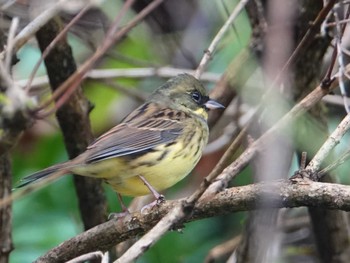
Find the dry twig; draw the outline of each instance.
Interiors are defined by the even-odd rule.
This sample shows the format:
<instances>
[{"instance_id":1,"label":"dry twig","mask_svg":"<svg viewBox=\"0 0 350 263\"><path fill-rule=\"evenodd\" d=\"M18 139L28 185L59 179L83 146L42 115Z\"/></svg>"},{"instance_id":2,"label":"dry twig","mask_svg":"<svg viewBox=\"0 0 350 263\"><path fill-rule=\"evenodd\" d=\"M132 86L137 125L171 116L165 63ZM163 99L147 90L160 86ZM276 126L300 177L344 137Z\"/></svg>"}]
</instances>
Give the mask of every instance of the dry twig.
<instances>
[{"instance_id":1,"label":"dry twig","mask_svg":"<svg viewBox=\"0 0 350 263\"><path fill-rule=\"evenodd\" d=\"M267 202L270 208L295 207L305 206L316 207L320 207L350 211L350 187L345 185L307 181L300 181L292 183L288 180L284 180L267 183L260 183L227 189L215 195L209 199L199 201L194 208L193 213L182 222L184 223L209 217L221 215L234 212L251 210L256 209L256 205L262 196L269 197L269 202ZM151 229L159 220L163 221L163 216L170 213L175 207L180 207L184 200L179 200L175 201L167 201L157 208L157 213L153 212L146 214L142 214L138 212L134 213L129 216L109 221L82 233L66 241L49 251L34 262L48 262L52 263L66 261L70 259L89 252L98 250L105 251L115 244L143 234ZM148 247L143 247L142 251Z\"/></svg>"},{"instance_id":2,"label":"dry twig","mask_svg":"<svg viewBox=\"0 0 350 263\"><path fill-rule=\"evenodd\" d=\"M221 40L231 25L244 8L248 1L249 0L241 0L236 6L232 13L231 14L212 41L208 48L204 53L204 55L195 73L194 72L194 77L199 78L208 63L212 58L216 48L218 44Z\"/></svg>"}]
</instances>

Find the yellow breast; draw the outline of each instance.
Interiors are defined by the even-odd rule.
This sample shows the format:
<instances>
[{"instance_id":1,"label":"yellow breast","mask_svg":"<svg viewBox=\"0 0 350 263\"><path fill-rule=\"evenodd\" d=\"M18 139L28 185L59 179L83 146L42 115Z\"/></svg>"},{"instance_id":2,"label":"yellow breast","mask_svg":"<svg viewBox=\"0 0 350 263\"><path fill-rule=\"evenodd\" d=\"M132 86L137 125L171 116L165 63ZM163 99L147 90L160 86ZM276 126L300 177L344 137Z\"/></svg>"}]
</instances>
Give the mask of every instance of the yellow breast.
<instances>
[{"instance_id":1,"label":"yellow breast","mask_svg":"<svg viewBox=\"0 0 350 263\"><path fill-rule=\"evenodd\" d=\"M178 139L177 141L168 145L159 145L146 154L125 156L114 158L91 164L74 168L72 172L82 175L93 177L102 178L119 194L130 196L137 196L149 194L149 190L140 179L137 175L142 175L154 189L161 191L170 187L178 182L190 173L198 162L201 156L208 139L208 128L205 122L199 120L197 124L189 127Z\"/></svg>"}]
</instances>

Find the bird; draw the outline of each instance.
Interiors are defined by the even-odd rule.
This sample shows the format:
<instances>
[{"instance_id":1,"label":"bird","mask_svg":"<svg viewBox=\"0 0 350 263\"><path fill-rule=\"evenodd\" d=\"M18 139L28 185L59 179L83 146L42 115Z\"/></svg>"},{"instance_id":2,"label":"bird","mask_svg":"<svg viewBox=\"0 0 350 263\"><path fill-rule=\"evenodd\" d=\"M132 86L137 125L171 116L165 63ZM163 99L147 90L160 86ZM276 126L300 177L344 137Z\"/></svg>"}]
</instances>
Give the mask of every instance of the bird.
<instances>
[{"instance_id":1,"label":"bird","mask_svg":"<svg viewBox=\"0 0 350 263\"><path fill-rule=\"evenodd\" d=\"M85 151L73 159L54 165L23 178L17 187L22 187L52 176L59 177L68 174L74 174L103 179L116 192L124 210L125 206L122 202L122 196L143 196L151 193L158 200L163 198L160 192L172 186L181 180L191 172L200 159L208 140L209 130L207 122L209 110L224 108L220 103L210 98L201 82L193 76L188 74L181 74L170 79L152 93L146 101L127 116L118 124L92 142Z\"/></svg>"}]
</instances>

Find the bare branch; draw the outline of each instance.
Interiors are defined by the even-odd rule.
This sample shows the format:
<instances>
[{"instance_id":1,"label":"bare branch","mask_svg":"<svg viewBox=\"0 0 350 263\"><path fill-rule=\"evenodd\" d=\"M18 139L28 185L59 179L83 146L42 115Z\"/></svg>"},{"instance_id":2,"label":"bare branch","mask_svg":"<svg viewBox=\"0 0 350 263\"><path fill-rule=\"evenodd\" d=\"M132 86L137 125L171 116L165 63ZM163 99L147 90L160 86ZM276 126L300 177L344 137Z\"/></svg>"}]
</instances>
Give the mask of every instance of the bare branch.
<instances>
[{"instance_id":1,"label":"bare branch","mask_svg":"<svg viewBox=\"0 0 350 263\"><path fill-rule=\"evenodd\" d=\"M304 113L319 101L330 91L324 90L319 86L301 101L296 105L280 120L266 132L258 139L254 142L242 153L240 157L224 170L221 175L217 178L218 180L211 185L208 190L208 193L216 193L227 187L228 183L245 167L254 155L255 153L263 144L267 136L272 136L276 132L286 128L288 123L290 123ZM334 80L332 87L330 87L330 90L334 89L336 85Z\"/></svg>"},{"instance_id":2,"label":"bare branch","mask_svg":"<svg viewBox=\"0 0 350 263\"><path fill-rule=\"evenodd\" d=\"M29 39L33 37L38 30L61 11L64 4L70 1L64 0L59 0L49 8L43 12L39 15L20 32L17 35L14 40L14 43L15 51L18 51Z\"/></svg>"},{"instance_id":3,"label":"bare branch","mask_svg":"<svg viewBox=\"0 0 350 263\"><path fill-rule=\"evenodd\" d=\"M208 48L204 53L204 55L194 75L197 78L199 78L208 63L212 57L218 44L221 40L230 26L241 12L245 6L247 4L248 0L240 0L240 2L238 3L228 19L226 21L212 41Z\"/></svg>"},{"instance_id":4,"label":"bare branch","mask_svg":"<svg viewBox=\"0 0 350 263\"><path fill-rule=\"evenodd\" d=\"M67 263L82 263L88 261L95 260L99 260L99 262L103 263L107 263L109 262L109 258L108 253L109 252L103 253L99 251L97 252L92 252L85 254L73 259L66 262Z\"/></svg>"},{"instance_id":5,"label":"bare branch","mask_svg":"<svg viewBox=\"0 0 350 263\"><path fill-rule=\"evenodd\" d=\"M58 42L60 40L66 35L68 31L85 13L91 7L89 4L80 10L80 11L60 32L52 41L46 48L42 53L41 57L40 58L37 62L33 69L27 82L25 90L27 91L31 88L31 84L39 67L43 61L47 56L49 53L55 46Z\"/></svg>"},{"instance_id":6,"label":"bare branch","mask_svg":"<svg viewBox=\"0 0 350 263\"><path fill-rule=\"evenodd\" d=\"M98 80L101 79L124 78L141 78L154 77L169 78L174 77L182 73L194 74L194 70L191 70L183 68L175 68L164 66L166 67L159 67L137 68L122 68L114 69L116 68L108 69L93 69L87 72L83 77L83 79L94 79ZM37 88L48 84L48 80L47 76L42 76L36 77L31 81L30 89ZM216 82L220 79L220 74L209 72L204 72L201 77L201 81ZM29 81L29 79L24 79L22 80L15 80L16 84L21 87L25 87Z\"/></svg>"},{"instance_id":7,"label":"bare branch","mask_svg":"<svg viewBox=\"0 0 350 263\"><path fill-rule=\"evenodd\" d=\"M344 135L350 128L350 114L347 114L346 116L328 138L313 158L310 162L306 168L306 170L312 174L316 173L319 169L322 163L329 154L334 147L339 143L341 139ZM318 180L320 179L316 174L317 178L311 178L314 180Z\"/></svg>"},{"instance_id":8,"label":"bare branch","mask_svg":"<svg viewBox=\"0 0 350 263\"><path fill-rule=\"evenodd\" d=\"M294 184L287 180L281 181L255 184L227 189L217 194L212 198L200 201L195 207L191 216L182 223L192 222L190 221L241 211L254 210L261 197L269 198L268 204L270 208L295 207L306 206L350 211L350 186L343 185L300 180ZM162 217L175 207L178 207L184 200L167 201L158 208L156 213L154 212L147 214L134 213L129 216L109 221L80 234L52 249L46 254L39 258L36 262L50 262L52 263L66 261L70 259L89 252L98 250L105 251L114 245L118 243L143 234L153 227ZM181 224L176 226L181 228ZM144 246L143 250L148 248Z\"/></svg>"},{"instance_id":9,"label":"bare branch","mask_svg":"<svg viewBox=\"0 0 350 263\"><path fill-rule=\"evenodd\" d=\"M15 33L18 27L19 21L20 20L16 17L12 19L11 25L8 36L6 49L5 66L6 70L9 72L12 65L12 60L14 45L14 39Z\"/></svg>"},{"instance_id":10,"label":"bare branch","mask_svg":"<svg viewBox=\"0 0 350 263\"><path fill-rule=\"evenodd\" d=\"M59 87L53 96L53 98L44 104L41 108L42 109L46 107L51 104L52 100L64 93L64 96L59 98L56 102L54 111L62 106L61 105L65 103L69 97L79 85L84 75L88 72L98 59L100 59L111 46L140 22L147 15L163 1L161 0L156 0L152 2L132 19L127 25L118 31L119 21L120 23L121 18L125 13L128 8L132 3L132 0L128 0L124 5L122 9L109 30L105 39L102 43L97 49L95 53L66 81ZM38 114L42 117L50 115L53 112L51 111Z\"/></svg>"}]
</instances>

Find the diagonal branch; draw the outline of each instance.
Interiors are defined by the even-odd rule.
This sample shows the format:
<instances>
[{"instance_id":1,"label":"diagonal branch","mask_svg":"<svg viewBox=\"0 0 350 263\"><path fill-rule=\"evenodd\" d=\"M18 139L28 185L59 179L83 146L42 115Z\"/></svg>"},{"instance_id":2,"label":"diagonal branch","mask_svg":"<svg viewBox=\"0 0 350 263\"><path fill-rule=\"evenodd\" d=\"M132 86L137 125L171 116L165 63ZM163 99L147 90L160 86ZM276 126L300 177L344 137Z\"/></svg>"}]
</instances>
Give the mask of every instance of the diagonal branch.
<instances>
[{"instance_id":1,"label":"diagonal branch","mask_svg":"<svg viewBox=\"0 0 350 263\"><path fill-rule=\"evenodd\" d=\"M81 87L70 96L70 100L56 112L56 116L63 134L65 145L70 158L74 158L86 149L88 145L93 139L89 118L89 114L90 110L89 103L84 96ZM75 176L74 178L75 188L77 193L82 220L86 229L90 228L105 221L107 212L107 207L101 180ZM62 38L51 50L51 51L45 58L45 65L50 81L50 85L53 91L54 91L74 73L76 69L75 61L69 44ZM36 36L41 50L44 51L61 31L62 24L60 19L57 17L50 21L38 31Z\"/></svg>"},{"instance_id":2,"label":"diagonal branch","mask_svg":"<svg viewBox=\"0 0 350 263\"><path fill-rule=\"evenodd\" d=\"M218 44L221 40L229 28L230 26L240 13L241 13L248 1L249 0L241 0L236 6L232 13L231 14L212 41L208 48L205 52L203 57L199 64L196 71L194 75L198 79L202 73L210 60L211 59Z\"/></svg>"},{"instance_id":3,"label":"diagonal branch","mask_svg":"<svg viewBox=\"0 0 350 263\"><path fill-rule=\"evenodd\" d=\"M265 202L272 208L293 207L309 206L350 211L350 186L336 184L322 183L302 180L292 183L288 180L281 180L273 182L253 184L245 186L227 189L217 194L210 199L202 200L194 207L192 215L186 219L183 223L187 223L193 221L240 211L254 210L262 196L269 198L269 202ZM127 217L111 220L78 235L54 248L35 261L38 262L63 262L89 252L98 250L105 251L116 244L126 240L143 234L149 230L166 214L175 207L177 207L185 200L179 200L175 201L168 201L163 204L157 209L157 213L152 212L148 214L134 213ZM178 225L175 228L182 226Z\"/></svg>"},{"instance_id":4,"label":"diagonal branch","mask_svg":"<svg viewBox=\"0 0 350 263\"><path fill-rule=\"evenodd\" d=\"M350 128L350 114L347 114L345 117L330 136L328 138L307 166L306 169L310 174L315 174L315 178L311 178L317 181L320 179L318 174L316 173L320 168L322 163L326 158L335 146L339 143L341 139L344 135Z\"/></svg>"},{"instance_id":5,"label":"diagonal branch","mask_svg":"<svg viewBox=\"0 0 350 263\"><path fill-rule=\"evenodd\" d=\"M107 34L107 35L103 43L98 47L96 51L82 66L78 68L76 72L69 77L57 90L57 92L65 91L63 96L59 98L56 102L55 106L55 110L61 107L80 84L83 77L92 67L105 53L109 48L119 40L134 27L141 21L155 8L163 1L161 0L155 0L146 7L133 19L124 27L118 30L119 23L121 18L133 1L129 0L125 4L123 9L120 15L115 20ZM53 112L49 111L49 112L40 113L41 117L50 115ZM50 100L40 108L46 108L51 102Z\"/></svg>"}]
</instances>

